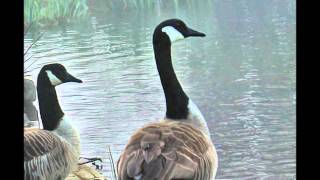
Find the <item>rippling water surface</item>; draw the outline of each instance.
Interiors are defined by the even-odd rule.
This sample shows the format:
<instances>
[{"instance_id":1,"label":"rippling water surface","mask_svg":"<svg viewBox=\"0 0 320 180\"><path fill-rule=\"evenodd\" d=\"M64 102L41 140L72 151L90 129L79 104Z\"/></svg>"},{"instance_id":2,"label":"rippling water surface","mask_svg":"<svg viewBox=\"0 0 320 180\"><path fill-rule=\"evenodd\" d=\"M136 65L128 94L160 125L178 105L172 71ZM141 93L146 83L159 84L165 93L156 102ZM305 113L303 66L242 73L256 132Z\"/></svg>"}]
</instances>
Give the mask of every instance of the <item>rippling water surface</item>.
<instances>
[{"instance_id":1,"label":"rippling water surface","mask_svg":"<svg viewBox=\"0 0 320 180\"><path fill-rule=\"evenodd\" d=\"M218 179L293 179L295 175L296 135L295 101L296 85L295 77L296 73L295 52L296 43L295 36L295 2L291 0L247 1L241 0L212 1L212 4L200 3L192 10L163 8L153 12L146 10L137 12L121 10L115 11L105 10L101 4L90 7L88 19L67 25L33 30L25 38L25 47L29 46L40 32L45 34L28 53L27 57L32 56L25 66L29 66L35 59L36 62L30 66L31 74L35 80L40 69L45 64L55 62L63 63L71 73L83 80L84 84L68 83L57 87L60 102L64 111L80 130L83 157L103 157L103 172L107 177L111 177L108 157L106 153L109 144L115 160L117 160L129 137L136 129L147 123L162 118L165 113L165 100L155 64L152 46L152 35L154 27L164 19L174 17L182 18L190 27L206 33L206 38L191 38L174 44L172 48L174 66L178 77L187 93L199 107L207 120L219 157Z\"/></svg>"}]
</instances>

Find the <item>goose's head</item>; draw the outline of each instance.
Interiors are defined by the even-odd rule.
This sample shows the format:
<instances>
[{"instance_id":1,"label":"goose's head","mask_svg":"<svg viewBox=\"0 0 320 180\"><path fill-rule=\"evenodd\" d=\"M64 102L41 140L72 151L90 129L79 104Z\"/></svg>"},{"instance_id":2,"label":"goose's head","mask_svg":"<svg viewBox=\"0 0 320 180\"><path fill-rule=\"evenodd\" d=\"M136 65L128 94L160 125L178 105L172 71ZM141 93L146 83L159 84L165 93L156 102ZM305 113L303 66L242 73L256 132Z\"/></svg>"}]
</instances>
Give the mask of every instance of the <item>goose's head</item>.
<instances>
[{"instance_id":1,"label":"goose's head","mask_svg":"<svg viewBox=\"0 0 320 180\"><path fill-rule=\"evenodd\" d=\"M156 28L153 35L153 43L156 44L160 42L168 43L172 44L172 43L185 38L190 37L203 37L206 35L205 34L192 29L188 27L187 26L182 20L178 19L169 19L160 23Z\"/></svg>"},{"instance_id":2,"label":"goose's head","mask_svg":"<svg viewBox=\"0 0 320 180\"><path fill-rule=\"evenodd\" d=\"M73 82L82 83L82 80L79 79L68 73L66 69L63 65L56 63L52 64L44 65L40 72L38 77L38 81L41 81L42 85L51 86L55 86L59 85L63 83L69 82Z\"/></svg>"}]
</instances>

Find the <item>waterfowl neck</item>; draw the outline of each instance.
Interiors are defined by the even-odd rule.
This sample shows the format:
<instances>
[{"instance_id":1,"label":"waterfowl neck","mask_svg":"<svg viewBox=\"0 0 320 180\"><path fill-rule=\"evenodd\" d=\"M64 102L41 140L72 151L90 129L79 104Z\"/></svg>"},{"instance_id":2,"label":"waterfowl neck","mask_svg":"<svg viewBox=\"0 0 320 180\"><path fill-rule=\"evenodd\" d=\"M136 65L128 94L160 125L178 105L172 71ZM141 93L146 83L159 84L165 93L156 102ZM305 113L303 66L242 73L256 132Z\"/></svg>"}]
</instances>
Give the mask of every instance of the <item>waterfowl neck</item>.
<instances>
[{"instance_id":1,"label":"waterfowl neck","mask_svg":"<svg viewBox=\"0 0 320 180\"><path fill-rule=\"evenodd\" d=\"M43 128L46 130L51 130L49 131L55 130L58 126L64 115L64 113L61 108L58 100L56 92L55 87L51 85L49 80L47 76L43 73L40 72L37 83L37 90L39 103L40 115L42 120Z\"/></svg>"},{"instance_id":2,"label":"waterfowl neck","mask_svg":"<svg viewBox=\"0 0 320 180\"><path fill-rule=\"evenodd\" d=\"M171 57L171 44L169 38L164 38L158 41L154 39L153 44L154 51L156 62L157 67L161 82L164 92L166 100L166 118L178 120L186 119L188 115L188 97L183 90L177 78L173 68Z\"/></svg>"}]
</instances>

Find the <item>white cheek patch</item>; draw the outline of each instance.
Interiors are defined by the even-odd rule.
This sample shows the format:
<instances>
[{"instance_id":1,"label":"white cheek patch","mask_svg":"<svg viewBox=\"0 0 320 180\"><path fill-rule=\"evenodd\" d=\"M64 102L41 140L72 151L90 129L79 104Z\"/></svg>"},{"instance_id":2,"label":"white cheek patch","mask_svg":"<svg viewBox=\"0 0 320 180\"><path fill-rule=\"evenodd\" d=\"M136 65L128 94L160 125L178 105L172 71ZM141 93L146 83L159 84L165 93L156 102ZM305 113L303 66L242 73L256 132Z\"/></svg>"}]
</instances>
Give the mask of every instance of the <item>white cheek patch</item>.
<instances>
[{"instance_id":1,"label":"white cheek patch","mask_svg":"<svg viewBox=\"0 0 320 180\"><path fill-rule=\"evenodd\" d=\"M171 43L172 43L178 40L184 39L184 36L177 30L173 27L171 26L166 26L162 28L162 32L164 32L169 36Z\"/></svg>"},{"instance_id":2,"label":"white cheek patch","mask_svg":"<svg viewBox=\"0 0 320 180\"><path fill-rule=\"evenodd\" d=\"M50 70L46 70L47 75L52 85L54 86L58 85L62 83L62 81L53 74Z\"/></svg>"}]
</instances>

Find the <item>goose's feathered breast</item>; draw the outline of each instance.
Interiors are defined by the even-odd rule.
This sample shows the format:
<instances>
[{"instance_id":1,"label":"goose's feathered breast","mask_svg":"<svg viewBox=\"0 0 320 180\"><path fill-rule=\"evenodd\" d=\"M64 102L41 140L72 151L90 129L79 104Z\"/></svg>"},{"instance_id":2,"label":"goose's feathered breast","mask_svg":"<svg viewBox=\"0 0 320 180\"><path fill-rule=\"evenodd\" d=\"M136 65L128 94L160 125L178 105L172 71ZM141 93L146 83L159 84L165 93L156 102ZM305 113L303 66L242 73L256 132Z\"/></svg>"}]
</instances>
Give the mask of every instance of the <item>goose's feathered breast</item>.
<instances>
[{"instance_id":1,"label":"goose's feathered breast","mask_svg":"<svg viewBox=\"0 0 320 180\"><path fill-rule=\"evenodd\" d=\"M120 180L129 179L161 179L165 180L170 179L184 179L207 180L211 179L215 176L217 164L217 155L211 140L204 133L187 123L171 121L152 123L138 130L131 138L118 162L118 172Z\"/></svg>"},{"instance_id":2,"label":"goose's feathered breast","mask_svg":"<svg viewBox=\"0 0 320 180\"><path fill-rule=\"evenodd\" d=\"M196 104L195 105L191 99L189 99L188 104L188 109L189 113L186 121L187 121L192 124L198 128L210 138L210 134L208 126L206 121L204 117L199 109Z\"/></svg>"},{"instance_id":3,"label":"goose's feathered breast","mask_svg":"<svg viewBox=\"0 0 320 180\"><path fill-rule=\"evenodd\" d=\"M77 161L77 157L74 153L71 145L61 138L54 133L44 130L32 128L26 128L24 134L24 161L25 179L57 179L61 178L64 179L68 174L75 166Z\"/></svg>"}]
</instances>

